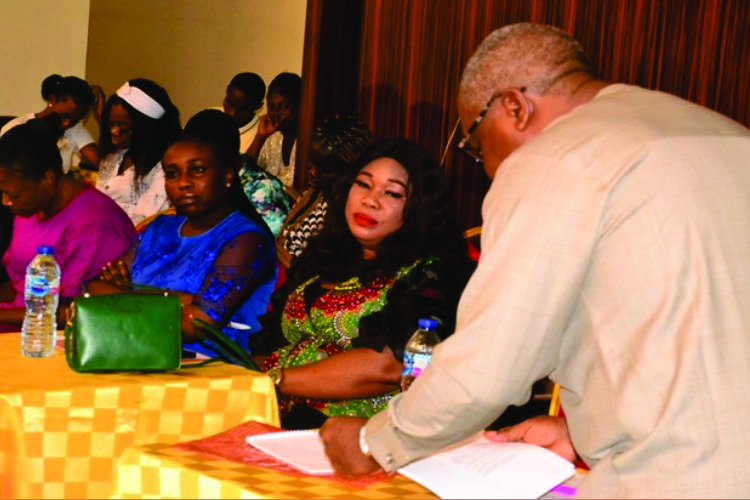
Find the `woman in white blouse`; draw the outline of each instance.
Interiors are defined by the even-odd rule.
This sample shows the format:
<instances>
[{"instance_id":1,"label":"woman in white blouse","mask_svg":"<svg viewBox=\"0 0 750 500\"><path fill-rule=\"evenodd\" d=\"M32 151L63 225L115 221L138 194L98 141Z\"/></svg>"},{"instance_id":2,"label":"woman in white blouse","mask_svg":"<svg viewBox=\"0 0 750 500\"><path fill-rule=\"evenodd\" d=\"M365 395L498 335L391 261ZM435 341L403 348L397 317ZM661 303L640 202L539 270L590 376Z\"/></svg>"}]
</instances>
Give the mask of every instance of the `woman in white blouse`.
<instances>
[{"instance_id":1,"label":"woman in white blouse","mask_svg":"<svg viewBox=\"0 0 750 500\"><path fill-rule=\"evenodd\" d=\"M41 88L41 96L47 103L43 110L35 113L30 113L16 117L0 129L0 137L12 128L36 118L42 118L50 114L55 113L60 116L62 125L65 131L57 144L60 151L63 163L63 173L67 173L73 164L84 163L90 165L89 169L96 169L100 161L99 151L95 142L90 133L81 123L96 100L95 93L86 81L73 76L64 77L54 73L43 80Z\"/></svg>"},{"instance_id":2,"label":"woman in white blouse","mask_svg":"<svg viewBox=\"0 0 750 500\"><path fill-rule=\"evenodd\" d=\"M301 79L298 75L291 73L279 73L269 85L266 100L267 114L261 117L256 135L248 151L249 155L256 159L259 166L280 179L285 186L291 187L294 179L296 144L298 135L298 116L301 91Z\"/></svg>"},{"instance_id":3,"label":"woman in white blouse","mask_svg":"<svg viewBox=\"0 0 750 500\"><path fill-rule=\"evenodd\" d=\"M160 160L167 148L180 132L179 112L164 89L153 81L145 79L134 79L125 83L108 100L103 110L100 147L105 156L100 165L97 188L112 197L130 217L134 224L167 208L169 203L164 186L164 176Z\"/></svg>"}]
</instances>

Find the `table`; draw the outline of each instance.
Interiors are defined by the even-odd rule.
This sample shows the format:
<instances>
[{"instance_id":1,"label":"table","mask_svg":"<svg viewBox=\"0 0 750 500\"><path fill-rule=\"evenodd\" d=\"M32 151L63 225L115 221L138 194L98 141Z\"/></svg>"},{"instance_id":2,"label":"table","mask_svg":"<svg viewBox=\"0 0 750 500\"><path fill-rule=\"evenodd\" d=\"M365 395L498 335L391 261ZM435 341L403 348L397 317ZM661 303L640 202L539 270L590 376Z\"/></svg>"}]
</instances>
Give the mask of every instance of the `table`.
<instances>
[{"instance_id":1,"label":"table","mask_svg":"<svg viewBox=\"0 0 750 500\"><path fill-rule=\"evenodd\" d=\"M265 468L248 465L182 449L171 444L157 443L128 448L121 456L118 464L115 488L111 498L131 499L136 498L180 498L189 499L208 498L219 499L250 498L299 499L306 498L337 499L434 499L438 498L424 487L400 475L396 475L386 480L355 488L326 478L311 476L299 477Z\"/></svg>"},{"instance_id":2,"label":"table","mask_svg":"<svg viewBox=\"0 0 750 500\"><path fill-rule=\"evenodd\" d=\"M245 436L269 431L268 427L254 422L247 422L218 435L191 442L175 444L155 443L127 448L118 462L113 498L215 498L219 499L242 498L335 498L384 499L388 498L411 499L438 498L424 487L401 475L388 476L383 473L365 479L345 482L328 477L305 475L266 456L262 452L254 451L245 445ZM571 497L586 471L577 471L576 475L549 493L542 498L565 499Z\"/></svg>"},{"instance_id":3,"label":"table","mask_svg":"<svg viewBox=\"0 0 750 500\"><path fill-rule=\"evenodd\" d=\"M212 435L251 419L278 425L278 411L273 383L264 375L221 363L169 373L77 374L68 367L63 352L59 351L51 358L33 359L20 356L20 334L1 334L0 339L0 487L0 498L104 498L110 495L116 460L127 447L152 442L174 443Z\"/></svg>"}]
</instances>

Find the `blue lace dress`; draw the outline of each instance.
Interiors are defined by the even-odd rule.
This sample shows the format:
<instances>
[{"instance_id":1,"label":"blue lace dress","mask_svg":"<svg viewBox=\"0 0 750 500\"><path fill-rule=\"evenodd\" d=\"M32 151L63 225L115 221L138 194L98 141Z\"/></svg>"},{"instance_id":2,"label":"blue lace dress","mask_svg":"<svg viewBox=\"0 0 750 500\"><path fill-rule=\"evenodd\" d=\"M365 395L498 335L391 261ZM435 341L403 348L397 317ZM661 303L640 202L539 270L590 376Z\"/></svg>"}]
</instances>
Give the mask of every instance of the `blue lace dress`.
<instances>
[{"instance_id":1,"label":"blue lace dress","mask_svg":"<svg viewBox=\"0 0 750 500\"><path fill-rule=\"evenodd\" d=\"M138 237L132 249L131 279L134 286L144 285L193 294L193 304L224 327L223 331L245 348L248 344L248 337L260 328L258 316L266 312L276 280L276 261L273 241L267 232L236 210L213 228L200 235L185 237L180 234L186 218L182 216L163 215L154 220ZM197 343L183 346L189 350L215 356L211 350ZM235 324L247 325L247 330L228 326L230 321Z\"/></svg>"}]
</instances>

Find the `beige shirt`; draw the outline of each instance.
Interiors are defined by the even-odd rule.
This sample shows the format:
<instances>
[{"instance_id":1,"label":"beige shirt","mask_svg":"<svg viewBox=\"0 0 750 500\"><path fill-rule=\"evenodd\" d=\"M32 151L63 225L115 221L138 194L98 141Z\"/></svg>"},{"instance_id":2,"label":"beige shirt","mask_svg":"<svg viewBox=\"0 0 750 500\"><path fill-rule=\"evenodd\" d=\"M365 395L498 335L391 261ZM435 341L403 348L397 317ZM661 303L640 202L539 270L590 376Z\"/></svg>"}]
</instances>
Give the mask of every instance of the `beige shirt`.
<instances>
[{"instance_id":1,"label":"beige shirt","mask_svg":"<svg viewBox=\"0 0 750 500\"><path fill-rule=\"evenodd\" d=\"M594 99L555 121L501 164L483 206L482 256L459 304L456 333L438 347L432 364L406 393L393 399L388 410L372 418L365 433L373 456L389 471L482 429L509 405L526 402L533 382L547 375L562 385L562 403L576 450L592 468L579 491L579 495L609 497L750 496L750 269L750 131L727 118L672 96L625 85L610 85Z\"/></svg>"}]
</instances>

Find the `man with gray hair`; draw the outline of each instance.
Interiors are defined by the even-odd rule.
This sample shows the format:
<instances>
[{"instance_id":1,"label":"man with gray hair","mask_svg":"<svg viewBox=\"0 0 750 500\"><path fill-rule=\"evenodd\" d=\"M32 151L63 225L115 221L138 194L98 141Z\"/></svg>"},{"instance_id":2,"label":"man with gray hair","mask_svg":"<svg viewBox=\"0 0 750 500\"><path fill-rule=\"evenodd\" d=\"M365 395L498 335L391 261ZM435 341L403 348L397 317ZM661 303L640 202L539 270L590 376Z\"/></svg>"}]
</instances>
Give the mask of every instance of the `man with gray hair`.
<instances>
[{"instance_id":1,"label":"man with gray hair","mask_svg":"<svg viewBox=\"0 0 750 500\"><path fill-rule=\"evenodd\" d=\"M328 454L338 471L357 476L381 467L390 471L482 430L509 406L526 402L533 382L547 376L561 385L561 398L567 420L542 418L490 436L498 440L522 440L547 446L570 459L577 453L591 468L578 492L582 496L625 497L745 497L750 495L750 427L745 420L750 413L750 163L750 131L724 116L668 94L596 79L578 43L557 28L522 22L496 30L481 45L467 65L461 81L458 108L465 135L459 146L480 160L493 182L483 204L482 258L459 303L456 333L437 347L432 364L405 393L393 399L388 410L366 421L344 418L330 419L321 430Z\"/></svg>"}]
</instances>

